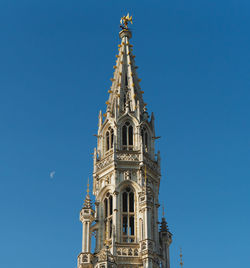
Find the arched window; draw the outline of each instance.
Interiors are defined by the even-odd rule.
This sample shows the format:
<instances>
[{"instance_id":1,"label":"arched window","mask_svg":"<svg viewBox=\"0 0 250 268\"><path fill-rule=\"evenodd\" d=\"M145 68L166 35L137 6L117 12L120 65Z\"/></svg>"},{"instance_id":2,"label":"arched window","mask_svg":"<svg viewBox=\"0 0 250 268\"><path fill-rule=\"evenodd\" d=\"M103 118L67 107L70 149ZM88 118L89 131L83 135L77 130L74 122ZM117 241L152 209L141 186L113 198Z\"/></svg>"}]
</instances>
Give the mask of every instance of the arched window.
<instances>
[{"instance_id":1,"label":"arched window","mask_svg":"<svg viewBox=\"0 0 250 268\"><path fill-rule=\"evenodd\" d=\"M112 235L112 224L113 206L113 199L112 195L108 192L105 197L104 202L104 213L105 231L105 239L111 239Z\"/></svg>"},{"instance_id":2,"label":"arched window","mask_svg":"<svg viewBox=\"0 0 250 268\"><path fill-rule=\"evenodd\" d=\"M141 132L142 139L143 145L143 147L146 152L148 152L149 149L148 144L148 133L146 128L144 127L142 127Z\"/></svg>"},{"instance_id":3,"label":"arched window","mask_svg":"<svg viewBox=\"0 0 250 268\"><path fill-rule=\"evenodd\" d=\"M133 148L133 126L129 123L131 122L127 122L123 125L122 130L122 149L125 150L132 150Z\"/></svg>"},{"instance_id":4,"label":"arched window","mask_svg":"<svg viewBox=\"0 0 250 268\"><path fill-rule=\"evenodd\" d=\"M109 127L106 133L106 151L108 151L113 148L114 134L114 130L110 127Z\"/></svg>"},{"instance_id":5,"label":"arched window","mask_svg":"<svg viewBox=\"0 0 250 268\"><path fill-rule=\"evenodd\" d=\"M134 193L130 187L127 187L122 194L122 242L135 242L135 206Z\"/></svg>"}]
</instances>

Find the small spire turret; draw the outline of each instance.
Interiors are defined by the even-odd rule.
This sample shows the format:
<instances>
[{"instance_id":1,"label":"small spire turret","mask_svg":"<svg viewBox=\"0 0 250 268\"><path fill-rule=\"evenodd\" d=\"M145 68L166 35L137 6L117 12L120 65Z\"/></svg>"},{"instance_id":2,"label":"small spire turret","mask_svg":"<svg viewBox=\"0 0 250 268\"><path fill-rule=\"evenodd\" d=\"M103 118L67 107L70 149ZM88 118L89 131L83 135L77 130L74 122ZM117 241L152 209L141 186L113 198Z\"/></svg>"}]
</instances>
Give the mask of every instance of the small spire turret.
<instances>
[{"instance_id":1,"label":"small spire turret","mask_svg":"<svg viewBox=\"0 0 250 268\"><path fill-rule=\"evenodd\" d=\"M166 221L165 216L164 206L163 204L162 216L162 220L160 228L161 233L162 232L169 232L168 226Z\"/></svg>"},{"instance_id":2,"label":"small spire turret","mask_svg":"<svg viewBox=\"0 0 250 268\"><path fill-rule=\"evenodd\" d=\"M166 218L162 218L162 220L160 230L162 232L168 232L169 231L167 223L165 219Z\"/></svg>"},{"instance_id":3,"label":"small spire turret","mask_svg":"<svg viewBox=\"0 0 250 268\"><path fill-rule=\"evenodd\" d=\"M89 187L89 179L88 177L87 189L86 191L87 193L84 201L83 208L88 209L92 209L92 205L91 200L89 193L90 192Z\"/></svg>"}]
</instances>

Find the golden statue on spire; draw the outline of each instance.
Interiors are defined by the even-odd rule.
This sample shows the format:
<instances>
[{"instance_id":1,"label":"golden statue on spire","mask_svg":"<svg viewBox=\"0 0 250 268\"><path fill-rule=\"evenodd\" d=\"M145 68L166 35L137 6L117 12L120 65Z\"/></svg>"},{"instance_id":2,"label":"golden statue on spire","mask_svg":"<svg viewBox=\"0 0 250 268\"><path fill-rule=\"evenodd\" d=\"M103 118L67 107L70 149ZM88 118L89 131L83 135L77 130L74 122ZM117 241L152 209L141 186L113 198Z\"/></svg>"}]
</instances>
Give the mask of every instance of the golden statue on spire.
<instances>
[{"instance_id":1,"label":"golden statue on spire","mask_svg":"<svg viewBox=\"0 0 250 268\"><path fill-rule=\"evenodd\" d=\"M127 16L123 16L120 21L121 27L123 29L128 29L128 23L131 22L129 23L133 24L132 20L132 16L128 15L130 14L128 12Z\"/></svg>"}]
</instances>

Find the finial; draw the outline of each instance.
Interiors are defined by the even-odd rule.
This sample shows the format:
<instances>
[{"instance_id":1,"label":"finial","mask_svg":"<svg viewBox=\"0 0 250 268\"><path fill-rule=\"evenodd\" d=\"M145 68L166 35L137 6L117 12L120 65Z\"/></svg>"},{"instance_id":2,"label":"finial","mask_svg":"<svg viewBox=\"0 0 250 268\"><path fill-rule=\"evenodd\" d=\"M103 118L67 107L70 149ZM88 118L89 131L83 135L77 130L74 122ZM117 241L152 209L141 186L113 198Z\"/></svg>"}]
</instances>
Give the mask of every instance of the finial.
<instances>
[{"instance_id":1,"label":"finial","mask_svg":"<svg viewBox=\"0 0 250 268\"><path fill-rule=\"evenodd\" d=\"M164 205L162 205L163 209L162 207L162 214L161 229L160 227L161 232L168 232L169 231L167 223L165 217L165 212Z\"/></svg>"},{"instance_id":2,"label":"finial","mask_svg":"<svg viewBox=\"0 0 250 268\"><path fill-rule=\"evenodd\" d=\"M87 193L88 195L90 191L89 188L90 184L89 186L89 179L88 177L87 189Z\"/></svg>"},{"instance_id":3,"label":"finial","mask_svg":"<svg viewBox=\"0 0 250 268\"><path fill-rule=\"evenodd\" d=\"M84 202L83 207L86 208L91 208L92 207L91 203L90 194L89 196L90 191L89 186L90 186L89 181L89 177L88 179L87 188L86 192L87 192Z\"/></svg>"},{"instance_id":4,"label":"finial","mask_svg":"<svg viewBox=\"0 0 250 268\"><path fill-rule=\"evenodd\" d=\"M133 24L132 20L132 16L131 15L130 17L128 12L127 16L123 16L120 21L121 27L123 29L128 29L128 23L131 22L129 23Z\"/></svg>"},{"instance_id":5,"label":"finial","mask_svg":"<svg viewBox=\"0 0 250 268\"><path fill-rule=\"evenodd\" d=\"M183 258L182 252L182 248L180 248L180 264L181 268L183 267L183 263L182 256Z\"/></svg>"}]
</instances>

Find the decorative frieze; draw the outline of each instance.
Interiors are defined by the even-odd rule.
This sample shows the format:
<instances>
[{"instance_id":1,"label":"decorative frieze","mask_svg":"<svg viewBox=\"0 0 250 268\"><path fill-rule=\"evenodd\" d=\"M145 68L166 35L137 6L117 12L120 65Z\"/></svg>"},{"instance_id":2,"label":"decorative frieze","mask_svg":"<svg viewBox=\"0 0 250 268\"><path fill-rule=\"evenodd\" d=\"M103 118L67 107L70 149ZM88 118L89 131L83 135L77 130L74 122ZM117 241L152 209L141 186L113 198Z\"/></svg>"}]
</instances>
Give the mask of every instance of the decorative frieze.
<instances>
[{"instance_id":1,"label":"decorative frieze","mask_svg":"<svg viewBox=\"0 0 250 268\"><path fill-rule=\"evenodd\" d=\"M154 250L154 241L149 239L146 239L144 240L140 243L141 245L140 244L141 248L141 253L144 254L147 252L145 251L149 251L153 252Z\"/></svg>"},{"instance_id":2,"label":"decorative frieze","mask_svg":"<svg viewBox=\"0 0 250 268\"><path fill-rule=\"evenodd\" d=\"M109 155L103 159L98 161L96 164L96 168L97 170L98 171L103 168L107 166L111 163L113 162L114 158L114 157L113 154Z\"/></svg>"},{"instance_id":3,"label":"decorative frieze","mask_svg":"<svg viewBox=\"0 0 250 268\"><path fill-rule=\"evenodd\" d=\"M117 255L120 256L136 257L140 256L139 255L139 250L138 248L124 247L118 247L117 250Z\"/></svg>"},{"instance_id":4,"label":"decorative frieze","mask_svg":"<svg viewBox=\"0 0 250 268\"><path fill-rule=\"evenodd\" d=\"M139 161L139 154L131 153L117 153L117 160L124 161Z\"/></svg>"}]
</instances>

